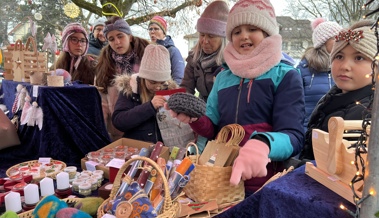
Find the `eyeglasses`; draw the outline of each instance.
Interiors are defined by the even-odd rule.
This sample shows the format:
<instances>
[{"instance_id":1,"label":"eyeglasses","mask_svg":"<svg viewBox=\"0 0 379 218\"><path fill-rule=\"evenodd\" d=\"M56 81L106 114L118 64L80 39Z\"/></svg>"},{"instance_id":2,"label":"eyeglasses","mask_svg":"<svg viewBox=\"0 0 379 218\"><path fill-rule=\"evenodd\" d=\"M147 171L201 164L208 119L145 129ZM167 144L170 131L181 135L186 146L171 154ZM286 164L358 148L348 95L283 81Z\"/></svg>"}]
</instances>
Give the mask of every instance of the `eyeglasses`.
<instances>
[{"instance_id":1,"label":"eyeglasses","mask_svg":"<svg viewBox=\"0 0 379 218\"><path fill-rule=\"evenodd\" d=\"M99 32L103 31L103 28L94 28L96 29L94 30Z\"/></svg>"},{"instance_id":2,"label":"eyeglasses","mask_svg":"<svg viewBox=\"0 0 379 218\"><path fill-rule=\"evenodd\" d=\"M154 28L152 27L147 30L150 32L154 32L152 31L157 32L161 29L156 27Z\"/></svg>"},{"instance_id":3,"label":"eyeglasses","mask_svg":"<svg viewBox=\"0 0 379 218\"><path fill-rule=\"evenodd\" d=\"M69 39L72 43L76 44L80 43L81 44L85 44L88 42L86 41L88 40L84 39L79 40L78 38L70 37Z\"/></svg>"}]
</instances>

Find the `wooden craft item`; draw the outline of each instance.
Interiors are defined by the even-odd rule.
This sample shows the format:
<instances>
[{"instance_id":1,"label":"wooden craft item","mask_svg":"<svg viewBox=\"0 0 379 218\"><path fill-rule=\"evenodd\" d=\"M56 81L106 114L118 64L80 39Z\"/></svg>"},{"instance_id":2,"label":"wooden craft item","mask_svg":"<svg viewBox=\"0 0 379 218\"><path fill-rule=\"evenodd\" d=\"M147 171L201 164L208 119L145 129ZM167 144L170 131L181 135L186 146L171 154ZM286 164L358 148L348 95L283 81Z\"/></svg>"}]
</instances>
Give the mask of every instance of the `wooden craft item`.
<instances>
[{"instance_id":1,"label":"wooden craft item","mask_svg":"<svg viewBox=\"0 0 379 218\"><path fill-rule=\"evenodd\" d=\"M362 121L345 121L339 117L331 117L328 123L328 127L329 133L323 131L315 128L312 133L312 140L313 148L316 164L316 166L309 162L306 164L305 173L308 175L347 200L348 200L354 204L352 188L350 186L351 181L358 171L352 161L355 161L355 148L349 148L353 142L343 139L350 137L359 137L360 134L354 133L351 134L347 131L354 130L362 130ZM359 197L362 193L363 181L360 181L354 184L354 189ZM363 154L362 157L365 161L368 154Z\"/></svg>"}]
</instances>

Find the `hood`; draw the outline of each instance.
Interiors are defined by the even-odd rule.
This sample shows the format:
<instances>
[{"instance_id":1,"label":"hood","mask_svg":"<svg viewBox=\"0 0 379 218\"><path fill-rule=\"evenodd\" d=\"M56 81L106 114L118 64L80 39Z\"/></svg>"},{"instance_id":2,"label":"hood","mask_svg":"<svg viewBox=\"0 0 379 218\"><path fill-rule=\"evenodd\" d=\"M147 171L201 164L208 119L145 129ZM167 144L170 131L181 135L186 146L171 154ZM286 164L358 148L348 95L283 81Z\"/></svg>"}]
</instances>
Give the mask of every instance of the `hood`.
<instances>
[{"instance_id":1,"label":"hood","mask_svg":"<svg viewBox=\"0 0 379 218\"><path fill-rule=\"evenodd\" d=\"M113 79L113 83L119 92L121 92L125 95L130 95L133 93L137 93L138 91L138 86L137 81L138 73L130 75L124 74L116 76L114 80ZM169 90L178 88L178 85L173 80L169 80L167 89Z\"/></svg>"}]
</instances>

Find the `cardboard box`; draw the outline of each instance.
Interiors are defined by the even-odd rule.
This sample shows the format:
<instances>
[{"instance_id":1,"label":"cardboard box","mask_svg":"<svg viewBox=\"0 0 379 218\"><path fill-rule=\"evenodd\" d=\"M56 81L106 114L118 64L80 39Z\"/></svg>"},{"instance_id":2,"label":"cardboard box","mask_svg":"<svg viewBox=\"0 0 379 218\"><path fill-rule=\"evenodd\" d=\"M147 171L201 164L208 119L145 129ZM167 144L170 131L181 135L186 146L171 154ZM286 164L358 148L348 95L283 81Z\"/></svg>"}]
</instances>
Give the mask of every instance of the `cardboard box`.
<instances>
[{"instance_id":1,"label":"cardboard box","mask_svg":"<svg viewBox=\"0 0 379 218\"><path fill-rule=\"evenodd\" d=\"M99 150L97 151L100 151L106 148L113 148L118 146L121 145L138 148L140 149L143 148L147 148L153 143L126 138L122 138L106 146ZM103 170L104 172L104 177L108 179L110 178L109 175L109 167L106 167L102 165L97 165L96 168L98 170ZM163 158L167 161L169 157L169 148L167 147L163 147L161 152L159 156ZM81 159L81 167L83 170L87 170L85 162L89 160L88 159L87 157Z\"/></svg>"}]
</instances>

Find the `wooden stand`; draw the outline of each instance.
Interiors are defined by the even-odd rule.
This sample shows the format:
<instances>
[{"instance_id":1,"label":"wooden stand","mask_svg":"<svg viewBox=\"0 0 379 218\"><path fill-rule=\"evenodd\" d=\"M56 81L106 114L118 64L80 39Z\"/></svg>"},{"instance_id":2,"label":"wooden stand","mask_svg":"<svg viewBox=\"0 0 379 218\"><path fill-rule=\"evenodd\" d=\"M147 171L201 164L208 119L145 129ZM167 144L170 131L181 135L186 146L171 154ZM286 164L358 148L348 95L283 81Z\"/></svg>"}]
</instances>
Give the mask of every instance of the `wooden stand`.
<instances>
[{"instance_id":1,"label":"wooden stand","mask_svg":"<svg viewBox=\"0 0 379 218\"><path fill-rule=\"evenodd\" d=\"M316 167L311 163L306 163L305 173L311 177L350 202L354 203L352 188L350 186L351 181L357 172L353 161L355 161L355 148L348 148L356 141L350 141L343 139L350 137L358 138L361 134L357 133L348 133L349 130L362 130L362 121L358 120L354 121L345 121L339 117L331 117L328 124L329 133L323 131L315 128L312 133L312 141L314 154L316 162ZM354 184L354 190L361 198L363 186L363 180ZM362 158L365 160L367 155L365 153Z\"/></svg>"}]
</instances>

